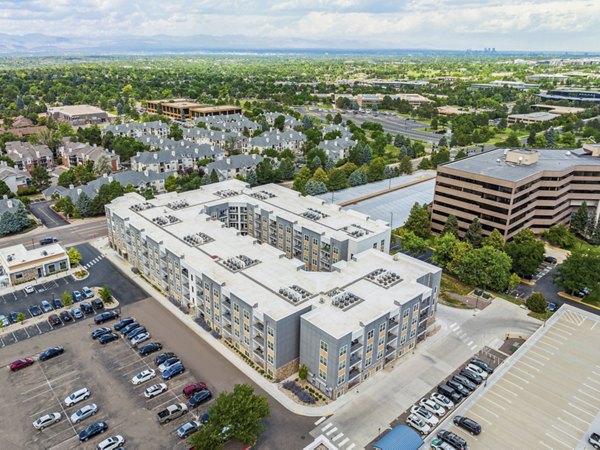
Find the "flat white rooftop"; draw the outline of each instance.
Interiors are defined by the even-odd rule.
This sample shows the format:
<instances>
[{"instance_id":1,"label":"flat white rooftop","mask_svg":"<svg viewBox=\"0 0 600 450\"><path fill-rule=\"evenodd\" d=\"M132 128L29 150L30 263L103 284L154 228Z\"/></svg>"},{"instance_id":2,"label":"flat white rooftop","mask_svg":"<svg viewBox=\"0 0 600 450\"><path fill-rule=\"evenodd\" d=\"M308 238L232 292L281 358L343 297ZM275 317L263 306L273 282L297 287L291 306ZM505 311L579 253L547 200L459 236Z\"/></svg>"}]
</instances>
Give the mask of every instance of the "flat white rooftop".
<instances>
[{"instance_id":1,"label":"flat white rooftop","mask_svg":"<svg viewBox=\"0 0 600 450\"><path fill-rule=\"evenodd\" d=\"M32 249L28 249L22 244L18 244L13 246L0 249L0 259L5 267L9 270L16 268L20 270L26 269L28 265L35 265L38 261L43 259L45 260L54 256L59 257L63 257L67 254L60 244L56 244L56 243Z\"/></svg>"}]
</instances>

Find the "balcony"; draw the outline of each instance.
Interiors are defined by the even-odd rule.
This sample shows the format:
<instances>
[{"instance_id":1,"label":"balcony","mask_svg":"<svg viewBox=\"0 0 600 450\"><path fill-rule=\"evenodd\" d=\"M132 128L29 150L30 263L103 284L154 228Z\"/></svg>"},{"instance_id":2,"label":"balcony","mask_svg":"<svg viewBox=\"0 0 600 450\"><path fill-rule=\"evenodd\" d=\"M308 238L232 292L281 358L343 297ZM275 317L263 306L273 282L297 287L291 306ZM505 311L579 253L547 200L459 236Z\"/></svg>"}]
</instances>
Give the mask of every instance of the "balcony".
<instances>
[{"instance_id":1,"label":"balcony","mask_svg":"<svg viewBox=\"0 0 600 450\"><path fill-rule=\"evenodd\" d=\"M255 351L253 353L257 356L262 360L264 360L264 353L262 348L260 347L257 348L253 350Z\"/></svg>"},{"instance_id":2,"label":"balcony","mask_svg":"<svg viewBox=\"0 0 600 450\"><path fill-rule=\"evenodd\" d=\"M351 368L355 366L361 362L362 361L362 357L358 355L351 355L349 367Z\"/></svg>"},{"instance_id":3,"label":"balcony","mask_svg":"<svg viewBox=\"0 0 600 450\"><path fill-rule=\"evenodd\" d=\"M222 315L222 316L225 321L231 323L231 317L230 313L226 312Z\"/></svg>"},{"instance_id":4,"label":"balcony","mask_svg":"<svg viewBox=\"0 0 600 450\"><path fill-rule=\"evenodd\" d=\"M360 375L361 375L361 371L357 369L351 369L349 373L349 379L348 377L349 382L359 379Z\"/></svg>"},{"instance_id":5,"label":"balcony","mask_svg":"<svg viewBox=\"0 0 600 450\"><path fill-rule=\"evenodd\" d=\"M363 342L362 344L361 340L353 340L350 349L350 353L353 353L363 347Z\"/></svg>"},{"instance_id":6,"label":"balcony","mask_svg":"<svg viewBox=\"0 0 600 450\"><path fill-rule=\"evenodd\" d=\"M253 322L254 327L262 332L263 330L264 332L264 326L262 322L255 318L254 319L254 324Z\"/></svg>"},{"instance_id":7,"label":"balcony","mask_svg":"<svg viewBox=\"0 0 600 450\"><path fill-rule=\"evenodd\" d=\"M231 335L232 333L232 329L231 325L224 325L222 328L225 334Z\"/></svg>"},{"instance_id":8,"label":"balcony","mask_svg":"<svg viewBox=\"0 0 600 450\"><path fill-rule=\"evenodd\" d=\"M399 323L399 320L396 318L390 318L388 321L388 329L391 330L394 328L398 327Z\"/></svg>"},{"instance_id":9,"label":"balcony","mask_svg":"<svg viewBox=\"0 0 600 450\"><path fill-rule=\"evenodd\" d=\"M264 337L262 334L258 333L259 334L255 334L253 338L255 343L259 345L264 345Z\"/></svg>"}]
</instances>

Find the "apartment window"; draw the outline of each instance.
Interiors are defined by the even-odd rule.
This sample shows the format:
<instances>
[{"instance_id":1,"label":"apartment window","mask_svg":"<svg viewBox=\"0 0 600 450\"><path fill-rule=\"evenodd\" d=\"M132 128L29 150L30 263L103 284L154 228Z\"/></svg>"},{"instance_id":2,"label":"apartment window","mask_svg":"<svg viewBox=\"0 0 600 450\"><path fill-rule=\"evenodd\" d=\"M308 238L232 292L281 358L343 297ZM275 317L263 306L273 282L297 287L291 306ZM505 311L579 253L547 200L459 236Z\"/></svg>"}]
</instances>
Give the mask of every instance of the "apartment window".
<instances>
[{"instance_id":1,"label":"apartment window","mask_svg":"<svg viewBox=\"0 0 600 450\"><path fill-rule=\"evenodd\" d=\"M367 340L372 339L374 335L374 329L372 329L368 331L367 336Z\"/></svg>"},{"instance_id":2,"label":"apartment window","mask_svg":"<svg viewBox=\"0 0 600 450\"><path fill-rule=\"evenodd\" d=\"M244 319L245 319L249 320L250 316L249 317L249 313L246 309L245 311L244 309L243 314Z\"/></svg>"},{"instance_id":3,"label":"apartment window","mask_svg":"<svg viewBox=\"0 0 600 450\"><path fill-rule=\"evenodd\" d=\"M274 330L273 328L268 326L267 329L267 334L272 337L274 337Z\"/></svg>"},{"instance_id":4,"label":"apartment window","mask_svg":"<svg viewBox=\"0 0 600 450\"><path fill-rule=\"evenodd\" d=\"M320 341L320 349L324 351L324 352L328 352L328 344L326 342L322 341Z\"/></svg>"},{"instance_id":5,"label":"apartment window","mask_svg":"<svg viewBox=\"0 0 600 450\"><path fill-rule=\"evenodd\" d=\"M324 381L326 381L327 376L326 372L320 369L319 372L319 378L320 378Z\"/></svg>"},{"instance_id":6,"label":"apartment window","mask_svg":"<svg viewBox=\"0 0 600 450\"><path fill-rule=\"evenodd\" d=\"M234 311L239 312L239 304L235 303L234 302L233 307Z\"/></svg>"},{"instance_id":7,"label":"apartment window","mask_svg":"<svg viewBox=\"0 0 600 450\"><path fill-rule=\"evenodd\" d=\"M342 346L340 350L339 355L341 357L347 353L347 346Z\"/></svg>"},{"instance_id":8,"label":"apartment window","mask_svg":"<svg viewBox=\"0 0 600 450\"><path fill-rule=\"evenodd\" d=\"M274 364L274 360L272 356L271 355L267 355L267 360L269 364Z\"/></svg>"},{"instance_id":9,"label":"apartment window","mask_svg":"<svg viewBox=\"0 0 600 450\"><path fill-rule=\"evenodd\" d=\"M346 361L344 360L339 363L338 370L344 370L346 367Z\"/></svg>"},{"instance_id":10,"label":"apartment window","mask_svg":"<svg viewBox=\"0 0 600 450\"><path fill-rule=\"evenodd\" d=\"M327 366L327 357L326 357L322 355L320 355L320 363L325 366Z\"/></svg>"},{"instance_id":11,"label":"apartment window","mask_svg":"<svg viewBox=\"0 0 600 450\"><path fill-rule=\"evenodd\" d=\"M248 337L244 337L244 343L247 345L251 344L250 343L250 341Z\"/></svg>"},{"instance_id":12,"label":"apartment window","mask_svg":"<svg viewBox=\"0 0 600 450\"><path fill-rule=\"evenodd\" d=\"M383 323L381 323L379 327L379 331L380 333L385 331L386 327L386 325L384 321Z\"/></svg>"},{"instance_id":13,"label":"apartment window","mask_svg":"<svg viewBox=\"0 0 600 450\"><path fill-rule=\"evenodd\" d=\"M238 329L235 329L234 331L234 335L238 338L240 337L240 333Z\"/></svg>"},{"instance_id":14,"label":"apartment window","mask_svg":"<svg viewBox=\"0 0 600 450\"><path fill-rule=\"evenodd\" d=\"M247 333L251 332L250 331L249 325L248 324L244 324L244 331Z\"/></svg>"},{"instance_id":15,"label":"apartment window","mask_svg":"<svg viewBox=\"0 0 600 450\"><path fill-rule=\"evenodd\" d=\"M411 320L411 324L413 325L416 324L417 320L417 318L415 317Z\"/></svg>"},{"instance_id":16,"label":"apartment window","mask_svg":"<svg viewBox=\"0 0 600 450\"><path fill-rule=\"evenodd\" d=\"M272 341L267 341L267 346L270 350L274 350L274 346Z\"/></svg>"},{"instance_id":17,"label":"apartment window","mask_svg":"<svg viewBox=\"0 0 600 450\"><path fill-rule=\"evenodd\" d=\"M409 314L409 309L405 309L403 313L403 318L406 318Z\"/></svg>"},{"instance_id":18,"label":"apartment window","mask_svg":"<svg viewBox=\"0 0 600 450\"><path fill-rule=\"evenodd\" d=\"M402 330L403 332L407 330L408 326L407 322L406 324L405 322L402 326Z\"/></svg>"},{"instance_id":19,"label":"apartment window","mask_svg":"<svg viewBox=\"0 0 600 450\"><path fill-rule=\"evenodd\" d=\"M304 235L304 240L307 244L309 241L309 237L308 235Z\"/></svg>"},{"instance_id":20,"label":"apartment window","mask_svg":"<svg viewBox=\"0 0 600 450\"><path fill-rule=\"evenodd\" d=\"M373 348L373 345L372 344L368 344L366 348L366 353L368 353L372 352Z\"/></svg>"},{"instance_id":21,"label":"apartment window","mask_svg":"<svg viewBox=\"0 0 600 450\"><path fill-rule=\"evenodd\" d=\"M67 262L65 261L61 261L60 264L60 269L62 270L66 270L67 268Z\"/></svg>"},{"instance_id":22,"label":"apartment window","mask_svg":"<svg viewBox=\"0 0 600 450\"><path fill-rule=\"evenodd\" d=\"M416 334L416 330L413 329L410 333L410 337L413 338Z\"/></svg>"},{"instance_id":23,"label":"apartment window","mask_svg":"<svg viewBox=\"0 0 600 450\"><path fill-rule=\"evenodd\" d=\"M239 326L240 322L239 318L240 317L236 316L234 318L234 323Z\"/></svg>"},{"instance_id":24,"label":"apartment window","mask_svg":"<svg viewBox=\"0 0 600 450\"><path fill-rule=\"evenodd\" d=\"M377 243L375 243L377 242L373 243L373 249L377 249Z\"/></svg>"},{"instance_id":25,"label":"apartment window","mask_svg":"<svg viewBox=\"0 0 600 450\"><path fill-rule=\"evenodd\" d=\"M419 306L417 302L413 307L413 312L416 312L417 311Z\"/></svg>"},{"instance_id":26,"label":"apartment window","mask_svg":"<svg viewBox=\"0 0 600 450\"><path fill-rule=\"evenodd\" d=\"M377 359L379 359L383 357L384 352L385 351L382 350L378 351L377 355Z\"/></svg>"},{"instance_id":27,"label":"apartment window","mask_svg":"<svg viewBox=\"0 0 600 450\"><path fill-rule=\"evenodd\" d=\"M314 246L318 245L318 240L315 238L313 238L312 242Z\"/></svg>"},{"instance_id":28,"label":"apartment window","mask_svg":"<svg viewBox=\"0 0 600 450\"><path fill-rule=\"evenodd\" d=\"M345 381L345 374L338 377L338 386L344 383Z\"/></svg>"},{"instance_id":29,"label":"apartment window","mask_svg":"<svg viewBox=\"0 0 600 450\"><path fill-rule=\"evenodd\" d=\"M370 365L372 361L372 357L370 355L365 361L365 367L369 366Z\"/></svg>"}]
</instances>

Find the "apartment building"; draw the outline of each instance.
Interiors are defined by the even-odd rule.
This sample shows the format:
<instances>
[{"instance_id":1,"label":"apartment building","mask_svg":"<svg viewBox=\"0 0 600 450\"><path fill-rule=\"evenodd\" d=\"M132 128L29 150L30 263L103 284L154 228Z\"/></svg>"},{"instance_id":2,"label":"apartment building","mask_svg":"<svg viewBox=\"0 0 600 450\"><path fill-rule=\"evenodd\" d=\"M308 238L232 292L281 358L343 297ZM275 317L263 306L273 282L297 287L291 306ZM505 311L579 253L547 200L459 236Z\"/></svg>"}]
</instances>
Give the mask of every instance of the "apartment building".
<instances>
[{"instance_id":1,"label":"apartment building","mask_svg":"<svg viewBox=\"0 0 600 450\"><path fill-rule=\"evenodd\" d=\"M573 211L584 201L592 207L598 206L600 198L600 144L585 144L582 149L568 150L551 149L531 150L519 149L495 150L438 166L434 199L432 210L432 230L440 233L449 215L455 215L458 219L461 232L465 231L476 216L480 221L485 235L496 229L508 240L522 229L529 228L538 234L555 225L569 223Z\"/></svg>"},{"instance_id":2,"label":"apartment building","mask_svg":"<svg viewBox=\"0 0 600 450\"><path fill-rule=\"evenodd\" d=\"M228 157L219 159L206 165L205 170L207 174L211 174L214 169L220 181L222 181L234 178L239 175L245 177L248 173L248 171L255 169L258 164L264 159L262 156L256 154L246 155L232 155Z\"/></svg>"},{"instance_id":3,"label":"apartment building","mask_svg":"<svg viewBox=\"0 0 600 450\"><path fill-rule=\"evenodd\" d=\"M170 132L170 127L167 123L160 121L151 121L153 122L132 123L113 125L108 125L102 129L102 134L104 135L110 132L115 136L128 137L137 137L145 135L154 135L162 138L166 138Z\"/></svg>"},{"instance_id":4,"label":"apartment building","mask_svg":"<svg viewBox=\"0 0 600 450\"><path fill-rule=\"evenodd\" d=\"M51 170L53 166L53 154L47 145L35 145L28 142L12 141L6 143L6 154L14 162L16 167L20 170L26 170L31 173L36 167L40 166L46 169Z\"/></svg>"},{"instance_id":5,"label":"apartment building","mask_svg":"<svg viewBox=\"0 0 600 450\"><path fill-rule=\"evenodd\" d=\"M196 124L203 123L208 129L212 129L216 128L222 131L226 131L243 132L245 128L251 133L252 133L261 127L258 123L251 120L239 113L235 113L226 115L206 116L199 117L195 120Z\"/></svg>"},{"instance_id":6,"label":"apartment building","mask_svg":"<svg viewBox=\"0 0 600 450\"><path fill-rule=\"evenodd\" d=\"M17 193L21 189L27 188L31 182L31 177L28 171L18 169L17 167L12 167L8 165L6 161L0 161L0 181L3 181L9 188L13 193Z\"/></svg>"},{"instance_id":7,"label":"apartment building","mask_svg":"<svg viewBox=\"0 0 600 450\"><path fill-rule=\"evenodd\" d=\"M110 166L112 172L120 170L120 157L114 151L110 152L103 147L82 142L73 142L68 138L64 138L58 150L63 165L68 168L74 167L80 165L86 164L90 161L95 164L102 158L106 158Z\"/></svg>"},{"instance_id":8,"label":"apartment building","mask_svg":"<svg viewBox=\"0 0 600 450\"><path fill-rule=\"evenodd\" d=\"M192 315L203 318L207 325L230 346L250 358L269 376L279 380L292 375L302 363L309 368L309 381L331 398L335 398L406 353L425 337L434 320L441 273L440 269L405 255L389 255L389 227L384 223L295 192L275 184L251 188L236 179L205 186L195 191L165 194L148 201L134 193L119 197L106 207L109 241L112 248L173 299L188 308Z\"/></svg>"},{"instance_id":9,"label":"apartment building","mask_svg":"<svg viewBox=\"0 0 600 450\"><path fill-rule=\"evenodd\" d=\"M188 169L197 169L197 161L202 161L207 159L216 160L224 157L225 153L221 148L205 144L197 144L186 141L171 141L174 143L172 147L157 151L138 152L135 156L131 158L131 170L140 171L148 170L157 172L180 171Z\"/></svg>"},{"instance_id":10,"label":"apartment building","mask_svg":"<svg viewBox=\"0 0 600 450\"><path fill-rule=\"evenodd\" d=\"M210 130L202 128L183 128L183 136L184 140L188 140L200 144L207 144L229 149L237 149L245 152L248 148L249 139L244 136L241 131L226 131Z\"/></svg>"},{"instance_id":11,"label":"apartment building","mask_svg":"<svg viewBox=\"0 0 600 450\"><path fill-rule=\"evenodd\" d=\"M249 146L250 149L256 148L262 151L269 149L272 149L280 152L287 149L298 153L306 141L306 137L303 133L292 130L281 132L278 130L272 130L250 139Z\"/></svg>"},{"instance_id":12,"label":"apartment building","mask_svg":"<svg viewBox=\"0 0 600 450\"><path fill-rule=\"evenodd\" d=\"M333 140L324 140L319 143L318 148L323 149L327 157L332 161L337 162L338 160L347 158L351 149L355 146L357 142L353 140L349 139L349 137L342 138L337 138Z\"/></svg>"}]
</instances>

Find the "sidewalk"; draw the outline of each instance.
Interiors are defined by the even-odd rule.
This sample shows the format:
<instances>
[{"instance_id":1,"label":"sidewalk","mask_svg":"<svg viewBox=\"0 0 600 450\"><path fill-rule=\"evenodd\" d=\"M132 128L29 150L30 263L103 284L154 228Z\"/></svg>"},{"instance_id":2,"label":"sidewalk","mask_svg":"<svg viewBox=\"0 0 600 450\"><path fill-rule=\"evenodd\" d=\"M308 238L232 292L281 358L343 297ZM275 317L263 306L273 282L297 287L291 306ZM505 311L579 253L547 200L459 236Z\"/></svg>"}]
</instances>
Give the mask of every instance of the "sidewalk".
<instances>
[{"instance_id":1,"label":"sidewalk","mask_svg":"<svg viewBox=\"0 0 600 450\"><path fill-rule=\"evenodd\" d=\"M11 285L0 288L0 296L13 293L17 291L23 290L26 286L31 285L35 287L37 286L44 285L47 283L73 275L73 273L84 270L82 266L77 266L76 268L72 268L66 271L57 272L56 274L46 276L42 278L38 278L33 280L16 285Z\"/></svg>"},{"instance_id":2,"label":"sidewalk","mask_svg":"<svg viewBox=\"0 0 600 450\"><path fill-rule=\"evenodd\" d=\"M160 303L215 350L219 353L288 410L298 415L319 417L332 415L339 408L360 398L355 389L327 405L314 407L298 404L283 392L279 390L278 383L271 382L259 374L234 353L231 349L197 324L191 316L184 313L154 288L139 275L134 275L129 264L116 255L109 246L107 238L102 238L89 242L116 266L121 268L132 280L155 300Z\"/></svg>"}]
</instances>

